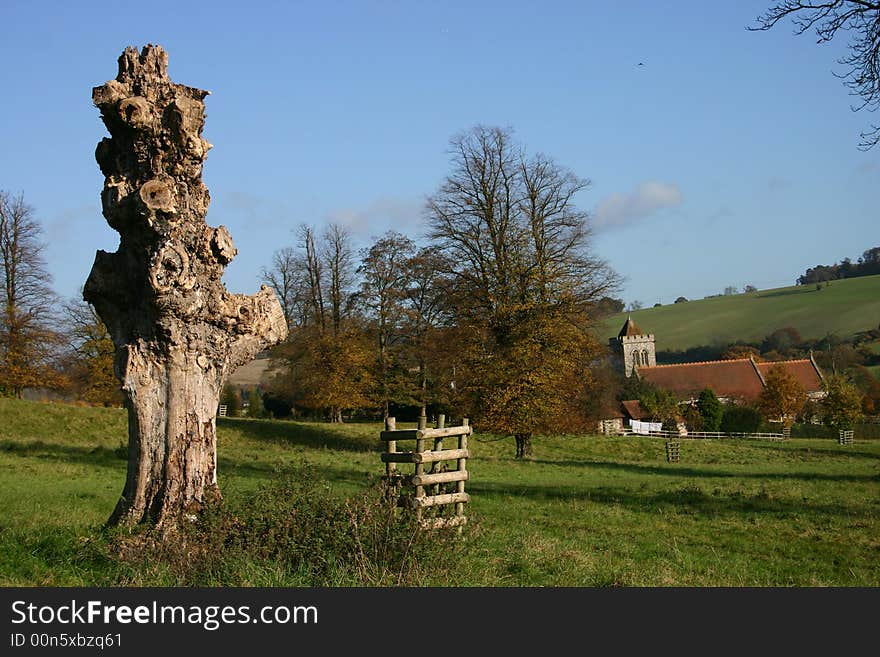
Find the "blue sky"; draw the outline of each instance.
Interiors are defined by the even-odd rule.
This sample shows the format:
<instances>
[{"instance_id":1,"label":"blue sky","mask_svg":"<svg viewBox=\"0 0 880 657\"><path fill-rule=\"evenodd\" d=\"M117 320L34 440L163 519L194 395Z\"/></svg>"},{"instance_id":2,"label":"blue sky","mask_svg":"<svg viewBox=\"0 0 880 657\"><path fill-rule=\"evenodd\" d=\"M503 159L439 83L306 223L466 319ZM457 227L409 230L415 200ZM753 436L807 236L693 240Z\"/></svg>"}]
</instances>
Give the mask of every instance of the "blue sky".
<instances>
[{"instance_id":1,"label":"blue sky","mask_svg":"<svg viewBox=\"0 0 880 657\"><path fill-rule=\"evenodd\" d=\"M130 3L3 1L0 12L3 24L0 189L24 194L44 226L55 290L74 297L89 273L96 249L115 250L118 240L99 212L102 178L92 154L106 132L91 101L91 89L116 76L116 59L126 46L158 43L168 50L173 81L210 90L204 136L214 145L202 175L213 196L207 222L228 227L240 252L223 278L231 292L254 292L275 249L295 243L294 228L304 221L319 227L333 220L350 226L360 246L389 229L420 236L424 198L438 187L449 170L448 138L476 124L509 126L530 152L543 152L593 183L577 202L593 215L594 250L627 279L620 296L649 305L719 293L728 285L770 287L790 284L807 266L856 256L878 243L877 218L880 150L858 151L859 131L878 116L851 112L847 89L833 75L847 40L817 46L814 35L794 36L788 22L767 33L745 30L768 4L760 1L592 2L171 2Z\"/></svg>"}]
</instances>

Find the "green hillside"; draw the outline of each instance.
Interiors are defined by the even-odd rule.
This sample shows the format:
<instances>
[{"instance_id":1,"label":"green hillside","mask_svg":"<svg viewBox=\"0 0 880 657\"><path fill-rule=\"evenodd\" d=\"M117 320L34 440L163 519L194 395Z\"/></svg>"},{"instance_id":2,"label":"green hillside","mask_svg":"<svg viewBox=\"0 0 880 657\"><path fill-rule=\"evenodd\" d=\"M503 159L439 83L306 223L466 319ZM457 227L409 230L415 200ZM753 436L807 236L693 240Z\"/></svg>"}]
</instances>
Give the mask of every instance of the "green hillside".
<instances>
[{"instance_id":1,"label":"green hillside","mask_svg":"<svg viewBox=\"0 0 880 657\"><path fill-rule=\"evenodd\" d=\"M880 275L835 281L819 290L812 286L797 286L765 290L750 293L691 301L631 312L632 317L642 329L656 335L657 350L681 350L702 345L728 344L740 340L748 342L759 341L776 329L789 326L796 328L805 339L816 339L831 333L843 338L860 331L876 328L880 322ZM597 329L601 340L616 336L628 313L621 313L602 321Z\"/></svg>"}]
</instances>

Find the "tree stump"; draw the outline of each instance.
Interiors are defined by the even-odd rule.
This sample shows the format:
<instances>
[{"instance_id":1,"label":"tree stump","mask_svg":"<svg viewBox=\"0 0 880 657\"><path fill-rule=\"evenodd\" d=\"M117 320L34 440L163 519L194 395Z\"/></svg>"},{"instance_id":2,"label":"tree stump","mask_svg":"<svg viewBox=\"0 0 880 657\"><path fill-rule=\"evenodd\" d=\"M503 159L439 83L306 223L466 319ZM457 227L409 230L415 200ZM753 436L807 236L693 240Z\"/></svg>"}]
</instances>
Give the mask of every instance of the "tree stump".
<instances>
[{"instance_id":1,"label":"tree stump","mask_svg":"<svg viewBox=\"0 0 880 657\"><path fill-rule=\"evenodd\" d=\"M114 254L99 250L82 294L105 322L116 348L114 371L121 382L129 417L129 455L126 485L109 523L147 522L158 525L196 511L210 494L218 493L215 418L223 383L233 368L252 359L261 350L284 339L288 332L282 309L273 291L264 286L254 297L229 293L221 281L222 273L237 251L225 226L209 227L204 220L211 197L201 179L202 165L211 146L201 135L205 120L204 101L209 92L172 82L167 75L167 53L159 46L147 45L140 53L130 46L120 55L118 77L93 90L93 99L110 134L98 144L95 157L105 178L102 200L103 213L109 225L120 233L120 246Z\"/></svg>"}]
</instances>

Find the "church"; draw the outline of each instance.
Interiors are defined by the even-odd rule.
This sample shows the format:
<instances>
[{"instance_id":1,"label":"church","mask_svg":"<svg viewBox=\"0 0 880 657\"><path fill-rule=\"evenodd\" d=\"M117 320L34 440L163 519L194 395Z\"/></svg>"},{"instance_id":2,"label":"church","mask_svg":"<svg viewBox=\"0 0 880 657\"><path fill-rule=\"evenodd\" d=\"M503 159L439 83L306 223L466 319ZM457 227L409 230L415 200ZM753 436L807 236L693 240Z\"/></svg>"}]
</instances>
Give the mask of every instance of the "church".
<instances>
[{"instance_id":1,"label":"church","mask_svg":"<svg viewBox=\"0 0 880 657\"><path fill-rule=\"evenodd\" d=\"M813 358L782 361L758 362L751 358L662 365L656 363L655 336L642 330L629 316L617 336L609 339L609 345L617 363L626 377L635 376L673 393L680 402L694 402L705 388L711 389L722 402L755 402L765 387L765 377L774 366L781 366L802 385L810 399L819 399L825 395L822 387L824 376ZM627 401L622 403L617 416L600 421L600 430L607 432L623 425L630 419L640 420L640 409L637 401Z\"/></svg>"}]
</instances>

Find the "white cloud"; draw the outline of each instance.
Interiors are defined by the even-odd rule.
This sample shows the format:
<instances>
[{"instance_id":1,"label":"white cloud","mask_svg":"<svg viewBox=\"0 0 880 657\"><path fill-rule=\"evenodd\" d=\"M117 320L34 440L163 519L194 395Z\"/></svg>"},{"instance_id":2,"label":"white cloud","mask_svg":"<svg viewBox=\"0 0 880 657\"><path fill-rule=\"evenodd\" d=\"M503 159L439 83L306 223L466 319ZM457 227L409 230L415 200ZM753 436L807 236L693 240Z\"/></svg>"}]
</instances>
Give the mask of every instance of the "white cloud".
<instances>
[{"instance_id":1,"label":"white cloud","mask_svg":"<svg viewBox=\"0 0 880 657\"><path fill-rule=\"evenodd\" d=\"M683 203L683 195L676 185L653 181L648 181L640 184L635 191L627 193L614 193L599 203L594 213L594 224L597 229L602 229L617 226L622 226L633 223L650 215L664 208L677 207Z\"/></svg>"},{"instance_id":2,"label":"white cloud","mask_svg":"<svg viewBox=\"0 0 880 657\"><path fill-rule=\"evenodd\" d=\"M422 228L422 214L423 202L414 199L385 197L380 197L361 209L343 208L329 212L326 216L327 223L338 223L350 229L354 235L364 238L376 237L390 230L396 230L414 238L419 236L415 234Z\"/></svg>"}]
</instances>

